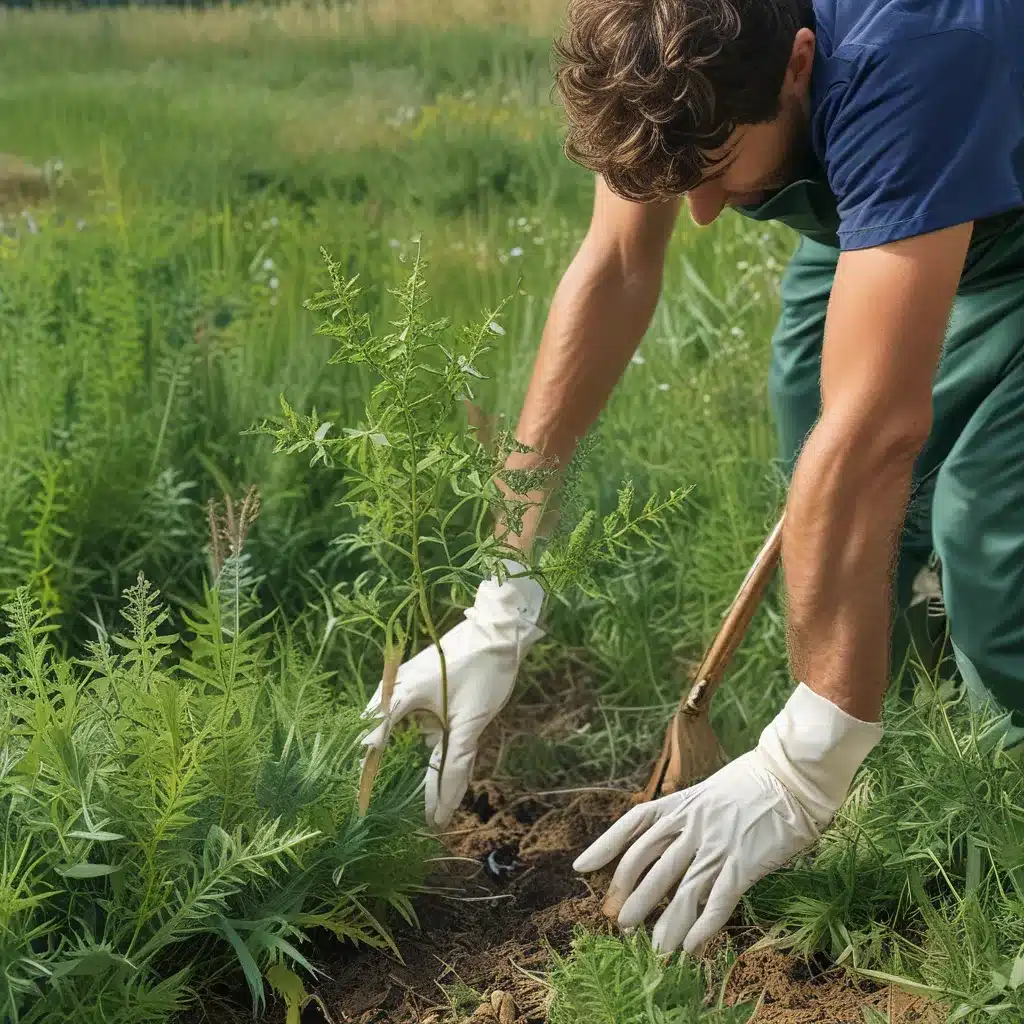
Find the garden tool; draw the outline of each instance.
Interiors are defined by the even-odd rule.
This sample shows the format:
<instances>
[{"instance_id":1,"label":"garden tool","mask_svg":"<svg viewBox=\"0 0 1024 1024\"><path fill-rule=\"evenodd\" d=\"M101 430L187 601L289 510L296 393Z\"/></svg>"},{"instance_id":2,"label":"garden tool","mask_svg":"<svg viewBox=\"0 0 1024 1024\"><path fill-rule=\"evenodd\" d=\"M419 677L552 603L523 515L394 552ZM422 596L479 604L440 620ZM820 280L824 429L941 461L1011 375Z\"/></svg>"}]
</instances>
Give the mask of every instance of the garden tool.
<instances>
[{"instance_id":1,"label":"garden tool","mask_svg":"<svg viewBox=\"0 0 1024 1024\"><path fill-rule=\"evenodd\" d=\"M689 786L707 777L728 761L707 717L711 699L722 680L733 655L739 646L779 562L784 518L782 514L755 559L727 612L718 631L693 675L691 687L682 697L678 708L666 731L661 754L644 789L633 796L636 803L645 802Z\"/></svg>"}]
</instances>

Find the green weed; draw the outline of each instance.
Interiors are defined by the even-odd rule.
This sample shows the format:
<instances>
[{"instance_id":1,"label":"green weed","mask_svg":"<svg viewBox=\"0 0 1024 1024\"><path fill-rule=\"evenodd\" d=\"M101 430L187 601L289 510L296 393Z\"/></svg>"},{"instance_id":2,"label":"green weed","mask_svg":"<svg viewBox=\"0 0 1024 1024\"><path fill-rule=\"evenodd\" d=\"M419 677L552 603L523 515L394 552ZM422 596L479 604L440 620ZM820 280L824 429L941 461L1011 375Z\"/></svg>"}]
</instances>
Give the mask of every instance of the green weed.
<instances>
[{"instance_id":1,"label":"green weed","mask_svg":"<svg viewBox=\"0 0 1024 1024\"><path fill-rule=\"evenodd\" d=\"M556 956L550 979L553 995L548 1018L551 1024L734 1024L744 1024L752 1018L753 1008L749 1005L726 1007L720 1000L708 1005L704 972L699 962L685 956L676 956L667 961L654 951L643 930L627 938L593 935L578 928L568 957Z\"/></svg>"},{"instance_id":2,"label":"green weed","mask_svg":"<svg viewBox=\"0 0 1024 1024\"><path fill-rule=\"evenodd\" d=\"M418 836L412 751L400 744L386 763L374 809L364 818L356 814L353 795L360 724L356 709L337 703L316 660L283 635L273 636L262 618L241 618L215 588L185 617L183 632L175 633L157 593L142 576L124 595L124 632L100 633L81 662L62 658L52 646L53 623L22 587L5 609L10 636L0 663L0 801L4 857L0 880L0 975L5 979L2 1015L12 1021L149 1022L168 1019L226 973L240 968L257 1007L264 1003L264 978L280 990L297 971L315 971L301 947L315 927L356 943L387 945L386 912L414 918L410 897L421 879L428 842Z\"/></svg>"}]
</instances>

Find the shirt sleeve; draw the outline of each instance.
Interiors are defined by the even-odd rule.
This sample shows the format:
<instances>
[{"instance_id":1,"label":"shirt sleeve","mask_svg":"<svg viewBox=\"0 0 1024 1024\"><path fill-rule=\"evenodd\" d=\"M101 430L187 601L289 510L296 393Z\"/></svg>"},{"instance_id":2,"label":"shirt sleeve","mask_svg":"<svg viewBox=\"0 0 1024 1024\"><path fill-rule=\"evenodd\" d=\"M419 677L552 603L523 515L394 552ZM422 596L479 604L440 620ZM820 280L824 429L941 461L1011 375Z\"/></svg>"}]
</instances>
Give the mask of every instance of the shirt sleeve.
<instances>
[{"instance_id":1,"label":"shirt sleeve","mask_svg":"<svg viewBox=\"0 0 1024 1024\"><path fill-rule=\"evenodd\" d=\"M1024 206L1024 87L989 40L970 30L956 29L912 39L891 42L879 50L863 50L853 59L848 80L826 97L825 166L840 216L839 240L842 250L862 249L945 228Z\"/></svg>"}]
</instances>

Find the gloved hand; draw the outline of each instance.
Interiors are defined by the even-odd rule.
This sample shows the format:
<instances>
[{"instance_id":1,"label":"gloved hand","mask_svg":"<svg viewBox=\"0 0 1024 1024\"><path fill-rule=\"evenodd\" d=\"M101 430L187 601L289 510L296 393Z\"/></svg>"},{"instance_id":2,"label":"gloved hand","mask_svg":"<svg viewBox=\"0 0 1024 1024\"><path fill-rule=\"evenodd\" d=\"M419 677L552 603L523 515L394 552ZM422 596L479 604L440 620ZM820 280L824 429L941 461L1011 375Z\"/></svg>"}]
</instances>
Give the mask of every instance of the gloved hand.
<instances>
[{"instance_id":1,"label":"gloved hand","mask_svg":"<svg viewBox=\"0 0 1024 1024\"><path fill-rule=\"evenodd\" d=\"M409 715L415 713L433 750L426 778L425 808L428 825L445 829L468 788L480 735L510 698L521 659L544 632L536 625L545 593L536 579L510 578L500 584L493 578L480 583L473 606L465 610L465 619L440 638L447 670L449 738L443 779L439 779L442 745L443 714L440 659L434 645L426 647L399 668L389 714L380 716L382 685L378 687L362 715L382 720L361 742L368 748L383 749L393 728ZM525 572L525 567L513 561L503 562L510 574Z\"/></svg>"},{"instance_id":2,"label":"gloved hand","mask_svg":"<svg viewBox=\"0 0 1024 1024\"><path fill-rule=\"evenodd\" d=\"M725 925L746 889L763 877L814 844L844 799L859 765L883 735L880 724L860 721L801 683L775 720L765 728L756 747L693 787L632 808L576 859L574 869L581 872L595 871L626 851L613 876L604 909L625 930L639 926L678 882L678 889L653 929L652 942L661 953L672 953L681 943L685 952L695 954ZM654 864L638 886L641 873Z\"/></svg>"}]
</instances>

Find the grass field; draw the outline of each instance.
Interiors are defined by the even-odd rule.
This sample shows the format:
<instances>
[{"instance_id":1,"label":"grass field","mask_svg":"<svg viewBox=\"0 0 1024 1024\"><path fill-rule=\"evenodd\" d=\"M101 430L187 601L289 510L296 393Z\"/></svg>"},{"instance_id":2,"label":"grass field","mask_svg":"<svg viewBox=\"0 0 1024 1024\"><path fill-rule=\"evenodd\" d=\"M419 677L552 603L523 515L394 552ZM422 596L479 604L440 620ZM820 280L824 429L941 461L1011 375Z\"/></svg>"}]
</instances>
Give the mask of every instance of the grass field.
<instances>
[{"instance_id":1,"label":"grass field","mask_svg":"<svg viewBox=\"0 0 1024 1024\"><path fill-rule=\"evenodd\" d=\"M313 7L0 13L0 559L0 594L9 628L1 659L0 780L4 858L0 875L0 1005L6 1021L128 1022L244 1018L247 1001L287 1024L334 1012L318 967L343 991L352 948L407 951L395 937L417 924L429 939L441 848L420 830L424 752L409 731L390 754L366 818L355 813L359 712L382 672L382 613L399 600L400 573L390 565L370 614L361 574L381 571L372 551L335 541L358 530L350 473L281 452L252 426L280 414L280 395L299 413L358 429L375 379L365 365L329 361L335 346L303 303L329 283L321 246L361 288L357 307L384 336L416 267L430 300L425 316L476 326L505 301L474 387L478 405L512 425L553 293L587 228L594 181L564 158L549 61L559 4L404 1ZM584 694L560 729L510 729L487 770L507 793L634 787L645 777L690 666L712 634L784 499L765 387L779 276L796 236L727 215L706 231L681 220L669 251L661 300L649 331L601 419L578 476L580 506L608 514L628 479L639 503L682 487L686 498L641 540L550 601L544 640L529 654L510 721L539 721ZM827 1009L841 988L861 1021L1024 1019L1024 783L1019 764L986 751L983 734L946 687L922 679L914 703L889 702L887 737L868 761L835 824L814 854L756 886L707 964L660 967L639 940L580 933L537 967L551 1022L746 1020L750 1010L717 1004L730 963L758 937L775 940L797 978L819 977L820 1010L759 1008L757 1021L848 1020ZM711 713L731 755L749 747L790 691L778 594L758 614ZM434 1021L467 1017L487 992L459 991L444 977ZM468 589L435 587L429 596L437 622L453 622Z\"/></svg>"}]
</instances>

